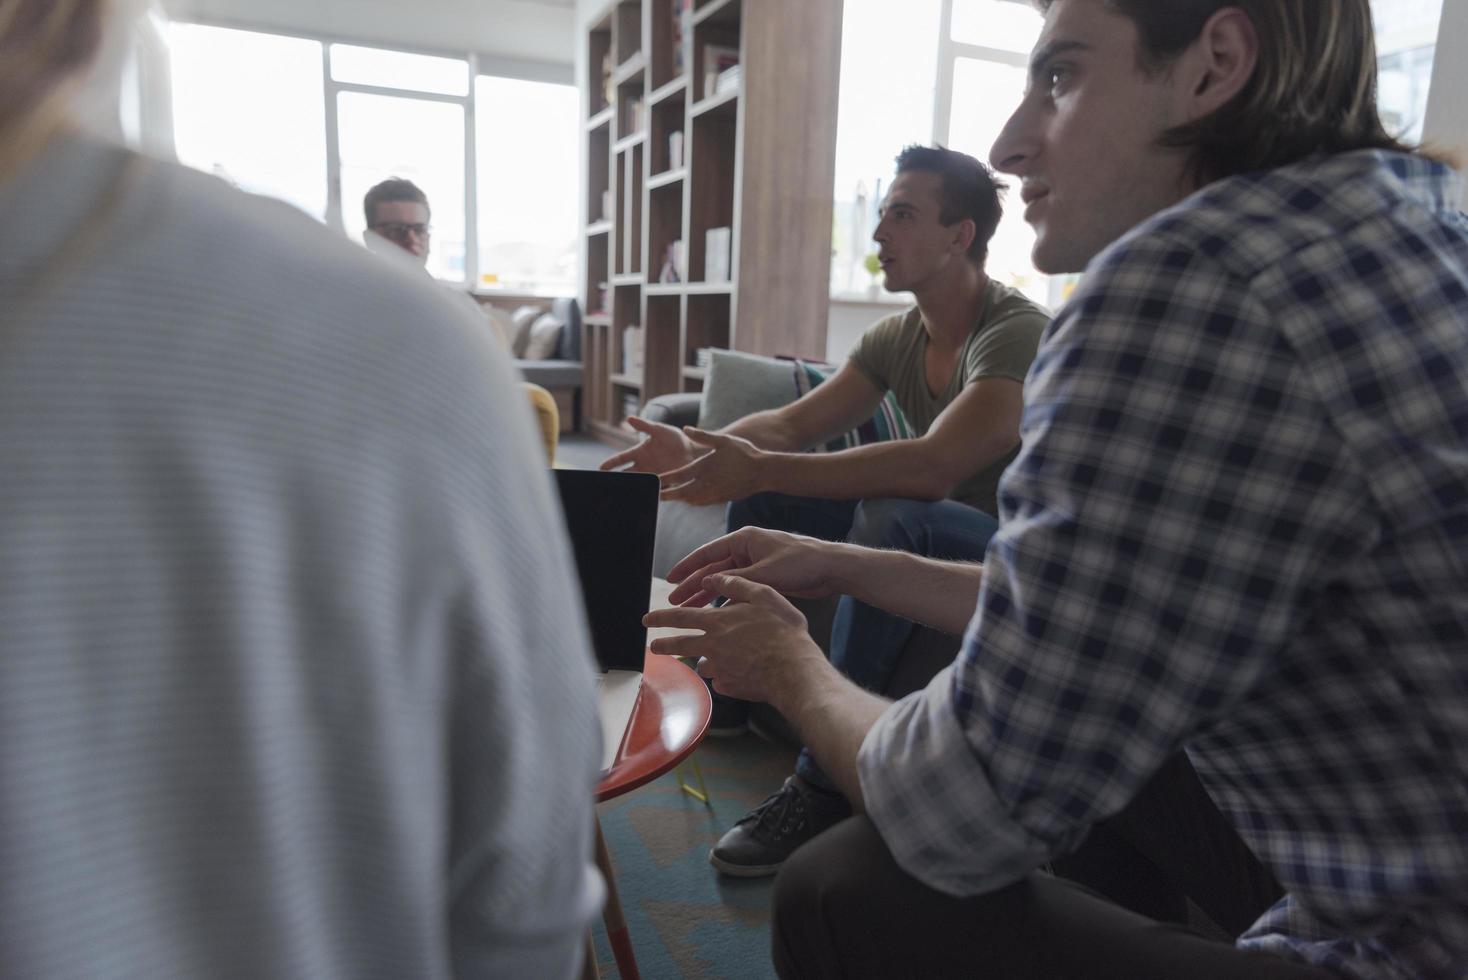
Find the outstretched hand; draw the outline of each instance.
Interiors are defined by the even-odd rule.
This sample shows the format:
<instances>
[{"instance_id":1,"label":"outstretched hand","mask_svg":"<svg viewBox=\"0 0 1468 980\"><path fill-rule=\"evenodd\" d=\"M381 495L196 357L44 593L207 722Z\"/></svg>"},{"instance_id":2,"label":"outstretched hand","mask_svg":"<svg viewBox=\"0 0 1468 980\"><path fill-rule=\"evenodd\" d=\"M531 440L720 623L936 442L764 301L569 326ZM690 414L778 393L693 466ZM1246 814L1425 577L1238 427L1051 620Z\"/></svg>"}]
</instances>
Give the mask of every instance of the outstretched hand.
<instances>
[{"instance_id":1,"label":"outstretched hand","mask_svg":"<svg viewBox=\"0 0 1468 980\"><path fill-rule=\"evenodd\" d=\"M626 420L633 429L643 434L644 438L635 446L613 455L600 464L600 470L612 470L630 466L631 471L652 473L660 475L685 467L705 451L694 445L678 428L661 423L649 421L637 416L631 416Z\"/></svg>"},{"instance_id":2,"label":"outstretched hand","mask_svg":"<svg viewBox=\"0 0 1468 980\"><path fill-rule=\"evenodd\" d=\"M649 612L642 622L650 628L669 627L702 632L654 639L649 647L654 654L700 658L698 670L721 694L753 701L767 701L778 705L782 696L796 696L803 688L801 673L830 667L808 633L804 616L771 587L728 575L712 575L704 581L709 589L730 599L723 607L682 606Z\"/></svg>"},{"instance_id":3,"label":"outstretched hand","mask_svg":"<svg viewBox=\"0 0 1468 980\"><path fill-rule=\"evenodd\" d=\"M833 543L780 531L746 527L705 544L678 562L668 573L667 579L676 585L668 598L676 605L695 607L706 606L717 594L705 586L705 580L714 574L768 585L784 596L816 598L834 593L834 580L839 561L840 546Z\"/></svg>"},{"instance_id":4,"label":"outstretched hand","mask_svg":"<svg viewBox=\"0 0 1468 980\"><path fill-rule=\"evenodd\" d=\"M662 499L697 505L716 504L742 499L764 489L762 465L767 456L750 441L741 437L705 431L691 426L684 428L683 435L701 454L686 464L670 472L662 472Z\"/></svg>"}]
</instances>

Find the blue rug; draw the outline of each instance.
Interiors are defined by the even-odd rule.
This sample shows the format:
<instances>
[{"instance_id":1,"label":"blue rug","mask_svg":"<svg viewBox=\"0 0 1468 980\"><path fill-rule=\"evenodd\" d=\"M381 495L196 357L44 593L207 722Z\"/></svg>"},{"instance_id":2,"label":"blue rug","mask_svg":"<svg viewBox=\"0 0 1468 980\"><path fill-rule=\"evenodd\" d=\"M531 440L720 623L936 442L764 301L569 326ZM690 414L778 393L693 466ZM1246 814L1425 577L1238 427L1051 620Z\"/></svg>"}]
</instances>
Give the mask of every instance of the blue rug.
<instances>
[{"instance_id":1,"label":"blue rug","mask_svg":"<svg viewBox=\"0 0 1468 980\"><path fill-rule=\"evenodd\" d=\"M769 950L769 900L773 879L737 879L720 876L707 862L708 849L733 823L775 790L793 770L795 752L748 734L732 739L706 739L695 755L710 794L710 807L682 791L674 773L597 808L611 856L639 970L643 978L720 978L724 980L762 980L773 976ZM594 928L598 963L602 977L619 977L600 919ZM684 777L696 787L692 766L685 766Z\"/></svg>"}]
</instances>

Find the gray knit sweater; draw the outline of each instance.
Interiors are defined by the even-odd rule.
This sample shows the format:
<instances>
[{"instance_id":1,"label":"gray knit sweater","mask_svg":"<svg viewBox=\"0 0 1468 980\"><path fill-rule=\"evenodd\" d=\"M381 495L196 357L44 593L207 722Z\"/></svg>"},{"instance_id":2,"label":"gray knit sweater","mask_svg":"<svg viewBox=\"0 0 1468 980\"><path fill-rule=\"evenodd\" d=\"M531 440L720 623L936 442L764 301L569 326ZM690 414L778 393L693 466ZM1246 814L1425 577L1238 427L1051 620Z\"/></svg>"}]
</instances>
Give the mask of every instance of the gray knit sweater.
<instances>
[{"instance_id":1,"label":"gray knit sweater","mask_svg":"<svg viewBox=\"0 0 1468 980\"><path fill-rule=\"evenodd\" d=\"M468 315L421 278L372 257L283 205L235 192L211 178L154 162L133 167L123 151L69 137L0 189L0 784L0 977L558 977L572 973L601 888L590 862L591 796L599 753L589 649L564 532L526 406L507 364Z\"/></svg>"}]
</instances>

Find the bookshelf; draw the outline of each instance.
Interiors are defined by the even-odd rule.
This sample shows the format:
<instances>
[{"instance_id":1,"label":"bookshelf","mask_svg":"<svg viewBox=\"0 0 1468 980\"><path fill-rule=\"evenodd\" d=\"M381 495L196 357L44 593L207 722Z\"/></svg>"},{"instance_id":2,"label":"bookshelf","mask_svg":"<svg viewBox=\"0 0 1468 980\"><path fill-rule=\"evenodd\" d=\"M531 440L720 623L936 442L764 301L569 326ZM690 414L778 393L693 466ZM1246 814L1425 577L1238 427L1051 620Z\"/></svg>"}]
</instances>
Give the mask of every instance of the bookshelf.
<instances>
[{"instance_id":1,"label":"bookshelf","mask_svg":"<svg viewBox=\"0 0 1468 980\"><path fill-rule=\"evenodd\" d=\"M611 443L633 439L625 416L652 396L701 390L705 375L700 350L726 348L767 355L823 358L828 314L834 157L842 0L616 0L582 24L580 52L585 140L583 267L585 416L590 432ZM664 270L676 253L677 276Z\"/></svg>"}]
</instances>

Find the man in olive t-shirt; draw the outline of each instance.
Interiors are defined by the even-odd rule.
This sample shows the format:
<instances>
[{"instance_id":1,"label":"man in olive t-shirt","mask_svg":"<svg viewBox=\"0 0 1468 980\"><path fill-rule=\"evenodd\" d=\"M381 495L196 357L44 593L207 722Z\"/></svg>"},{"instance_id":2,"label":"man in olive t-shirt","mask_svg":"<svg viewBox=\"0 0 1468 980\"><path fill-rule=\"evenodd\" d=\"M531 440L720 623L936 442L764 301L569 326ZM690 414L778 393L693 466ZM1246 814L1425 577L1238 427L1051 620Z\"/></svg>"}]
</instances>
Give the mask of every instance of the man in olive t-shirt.
<instances>
[{"instance_id":1,"label":"man in olive t-shirt","mask_svg":"<svg viewBox=\"0 0 1468 980\"><path fill-rule=\"evenodd\" d=\"M751 525L956 560L980 560L996 527L995 490L1000 474L1018 450L1023 381L1050 315L1015 291L990 280L984 271L988 243L999 221L1001 183L973 157L939 148L911 147L903 151L874 236L889 292L913 292L917 307L872 326L834 376L788 406L744 417L717 434L629 419L647 438L638 445L605 461L603 469L624 466L661 475L664 499L700 504L729 502L729 530ZM722 837L709 858L724 873L741 876L771 875L796 847L850 812L845 800L804 751L793 778ZM895 668L913 623L844 596L833 623L830 660L850 678L868 689L882 690ZM870 419L888 389L892 391L917 436L826 453L803 452ZM719 697L714 713L717 725L748 706Z\"/></svg>"},{"instance_id":2,"label":"man in olive t-shirt","mask_svg":"<svg viewBox=\"0 0 1468 980\"><path fill-rule=\"evenodd\" d=\"M987 284L979 318L960 349L957 367L948 383L936 395L930 387L924 365L930 340L919 307L885 318L864 332L847 358L875 387L892 391L906 419L918 436L927 432L938 417L971 382L986 378L1006 378L1022 384L1036 353L1039 337L1049 319L1048 314L1018 291L991 280ZM1018 442L1013 448L963 480L948 497L997 516L996 494L999 477L1018 452Z\"/></svg>"}]
</instances>

